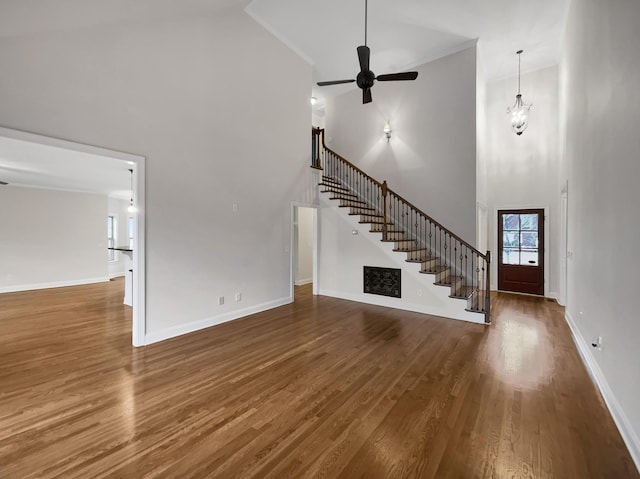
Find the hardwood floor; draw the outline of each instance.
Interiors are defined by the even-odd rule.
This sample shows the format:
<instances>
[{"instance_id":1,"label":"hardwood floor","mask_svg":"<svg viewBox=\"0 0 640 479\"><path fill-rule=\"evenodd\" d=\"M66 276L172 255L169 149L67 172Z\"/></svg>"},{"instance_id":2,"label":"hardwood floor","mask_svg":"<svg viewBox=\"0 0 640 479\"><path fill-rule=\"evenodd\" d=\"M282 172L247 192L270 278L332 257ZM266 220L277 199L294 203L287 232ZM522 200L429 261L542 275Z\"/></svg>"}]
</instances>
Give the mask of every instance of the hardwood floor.
<instances>
[{"instance_id":1,"label":"hardwood floor","mask_svg":"<svg viewBox=\"0 0 640 479\"><path fill-rule=\"evenodd\" d=\"M296 303L137 350L131 346L130 309L121 305L123 282L0 295L0 478L152 478L250 478L320 477L329 478L639 478L638 474L612 420L578 356L559 306L542 298L497 294L494 299L494 324L489 327L311 295L309 287L296 288Z\"/></svg>"}]
</instances>

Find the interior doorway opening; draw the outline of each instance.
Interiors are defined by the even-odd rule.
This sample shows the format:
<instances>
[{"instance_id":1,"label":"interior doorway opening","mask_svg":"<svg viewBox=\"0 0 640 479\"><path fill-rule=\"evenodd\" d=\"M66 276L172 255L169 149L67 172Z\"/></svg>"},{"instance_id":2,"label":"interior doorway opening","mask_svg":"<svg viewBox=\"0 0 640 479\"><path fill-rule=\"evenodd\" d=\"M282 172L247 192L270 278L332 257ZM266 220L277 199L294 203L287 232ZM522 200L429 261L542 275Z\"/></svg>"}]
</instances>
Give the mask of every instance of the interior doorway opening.
<instances>
[{"instance_id":1,"label":"interior doorway opening","mask_svg":"<svg viewBox=\"0 0 640 479\"><path fill-rule=\"evenodd\" d=\"M291 273L292 287L292 298L295 298L295 293L296 287L301 287L310 288L313 294L317 294L317 208L310 206L294 205L293 209L292 248L292 269Z\"/></svg>"},{"instance_id":2,"label":"interior doorway opening","mask_svg":"<svg viewBox=\"0 0 640 479\"><path fill-rule=\"evenodd\" d=\"M57 191L105 196L105 206L109 195L101 189L110 170L123 171L127 180L123 188L127 197L133 204L132 211L128 213L127 225L121 223L120 228L126 228L131 223L130 247L131 261L127 272L130 276L129 292L132 311L132 345L141 347L145 342L145 269L144 262L145 164L145 157L0 127L0 143L7 149L12 148L13 155L0 159L0 173L10 179L8 183L24 190L29 189ZM53 272L44 282L40 277L27 278L20 283L8 282L2 290L6 292L30 290L108 281L110 275L108 265L108 207L102 214L99 205L96 210L97 220L104 228L104 240L95 240L94 245L103 248L104 260L104 274L87 277L62 278L59 274L55 275L55 268L50 268ZM85 264L75 257L68 264ZM96 176L95 184L90 179L92 174ZM132 170L130 183L128 170ZM25 253L25 258L34 257ZM64 271L64 265L58 269ZM65 247L66 251L74 249Z\"/></svg>"}]
</instances>

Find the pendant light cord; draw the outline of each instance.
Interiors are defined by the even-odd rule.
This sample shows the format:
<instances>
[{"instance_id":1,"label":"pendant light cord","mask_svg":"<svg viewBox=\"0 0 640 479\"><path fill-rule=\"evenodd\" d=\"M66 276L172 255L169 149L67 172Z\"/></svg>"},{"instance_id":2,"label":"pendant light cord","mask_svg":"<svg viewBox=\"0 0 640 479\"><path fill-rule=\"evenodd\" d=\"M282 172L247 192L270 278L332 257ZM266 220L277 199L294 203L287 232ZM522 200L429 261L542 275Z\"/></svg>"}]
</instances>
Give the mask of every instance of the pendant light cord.
<instances>
[{"instance_id":1,"label":"pendant light cord","mask_svg":"<svg viewBox=\"0 0 640 479\"><path fill-rule=\"evenodd\" d=\"M519 50L517 53L518 57L518 95L520 95L521 91L520 93L521 85L520 87L521 79L520 81L521 73L521 55L523 52L523 50Z\"/></svg>"}]
</instances>

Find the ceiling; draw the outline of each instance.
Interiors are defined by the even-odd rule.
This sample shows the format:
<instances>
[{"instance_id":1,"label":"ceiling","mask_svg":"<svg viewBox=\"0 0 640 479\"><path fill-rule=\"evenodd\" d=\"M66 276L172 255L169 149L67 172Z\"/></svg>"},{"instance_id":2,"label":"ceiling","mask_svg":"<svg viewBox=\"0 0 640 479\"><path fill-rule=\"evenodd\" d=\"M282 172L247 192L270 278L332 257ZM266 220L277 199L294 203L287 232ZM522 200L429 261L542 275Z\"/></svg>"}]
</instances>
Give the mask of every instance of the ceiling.
<instances>
[{"instance_id":1,"label":"ceiling","mask_svg":"<svg viewBox=\"0 0 640 479\"><path fill-rule=\"evenodd\" d=\"M478 40L481 66L489 80L515 76L517 69L516 50L523 49L522 72L531 71L559 63L562 38L570 0L368 0L368 45L371 49L371 68L377 75L412 69L427 62L471 46ZM350 89L358 88L354 84L319 88L314 83L318 81L355 78L358 70L356 46L364 44L364 0L254 0L245 8L249 14L313 65L313 95L320 99Z\"/></svg>"},{"instance_id":2,"label":"ceiling","mask_svg":"<svg viewBox=\"0 0 640 479\"><path fill-rule=\"evenodd\" d=\"M368 0L368 44L371 49L371 68L378 74L409 70L427 62L471 46L478 41L481 67L489 80L515 76L517 65L515 51L523 48L522 71L527 72L558 63L569 0ZM356 88L354 84L320 88L314 85L316 81L354 78L358 69L356 47L364 43L364 0L135 0L55 0L1 0L0 5L0 39L69 29L84 28L124 21L131 22L157 20L198 15L216 15L228 8L243 8L256 20L313 66L313 95L320 100L314 107L322 112L325 97ZM129 166L123 161L0 136L0 181L17 184L100 193L129 198Z\"/></svg>"},{"instance_id":3,"label":"ceiling","mask_svg":"<svg viewBox=\"0 0 640 479\"><path fill-rule=\"evenodd\" d=\"M38 187L103 194L118 198L130 199L130 173L128 169L132 167L127 161L51 146L0 136L0 180L13 185Z\"/></svg>"}]
</instances>

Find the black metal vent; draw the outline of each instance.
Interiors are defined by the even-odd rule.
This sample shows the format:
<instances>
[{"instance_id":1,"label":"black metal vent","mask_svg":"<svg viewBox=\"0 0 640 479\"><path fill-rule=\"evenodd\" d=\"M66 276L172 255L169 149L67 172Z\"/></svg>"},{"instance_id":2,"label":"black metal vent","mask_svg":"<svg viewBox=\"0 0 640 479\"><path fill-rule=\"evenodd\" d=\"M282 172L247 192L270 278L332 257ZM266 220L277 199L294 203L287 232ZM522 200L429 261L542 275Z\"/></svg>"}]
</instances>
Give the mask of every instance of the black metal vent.
<instances>
[{"instance_id":1,"label":"black metal vent","mask_svg":"<svg viewBox=\"0 0 640 479\"><path fill-rule=\"evenodd\" d=\"M393 297L401 298L401 269L387 268L364 266L364 293L374 294Z\"/></svg>"}]
</instances>

